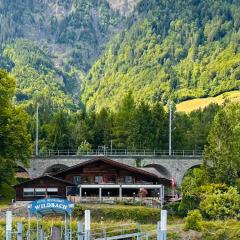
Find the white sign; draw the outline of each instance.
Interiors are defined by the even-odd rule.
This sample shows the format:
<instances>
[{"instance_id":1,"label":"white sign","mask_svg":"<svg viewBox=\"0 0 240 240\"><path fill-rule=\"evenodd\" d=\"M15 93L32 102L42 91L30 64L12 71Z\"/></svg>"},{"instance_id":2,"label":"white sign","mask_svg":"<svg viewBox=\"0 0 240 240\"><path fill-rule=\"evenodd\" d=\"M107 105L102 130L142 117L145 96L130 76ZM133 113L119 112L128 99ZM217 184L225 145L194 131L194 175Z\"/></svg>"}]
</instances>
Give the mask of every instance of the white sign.
<instances>
[{"instance_id":1,"label":"white sign","mask_svg":"<svg viewBox=\"0 0 240 240\"><path fill-rule=\"evenodd\" d=\"M161 210L161 231L167 231L167 210Z\"/></svg>"}]
</instances>

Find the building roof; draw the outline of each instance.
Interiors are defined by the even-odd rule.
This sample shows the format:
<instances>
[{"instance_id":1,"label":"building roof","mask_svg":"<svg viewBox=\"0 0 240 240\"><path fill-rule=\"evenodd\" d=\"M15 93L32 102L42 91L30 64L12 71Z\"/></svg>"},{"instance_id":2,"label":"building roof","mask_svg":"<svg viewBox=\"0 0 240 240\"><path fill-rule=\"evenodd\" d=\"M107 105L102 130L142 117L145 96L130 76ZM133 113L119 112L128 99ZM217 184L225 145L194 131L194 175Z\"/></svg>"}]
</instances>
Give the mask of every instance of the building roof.
<instances>
[{"instance_id":1,"label":"building roof","mask_svg":"<svg viewBox=\"0 0 240 240\"><path fill-rule=\"evenodd\" d=\"M97 156L92 159L65 169L51 175L56 176L58 176L63 173L66 173L74 169L88 165L99 161L103 162L112 166L127 170L128 171L144 175L150 177L159 179L157 178L159 178L156 174L146 171L142 169L125 164L112 160L104 156Z\"/></svg>"},{"instance_id":2,"label":"building roof","mask_svg":"<svg viewBox=\"0 0 240 240\"><path fill-rule=\"evenodd\" d=\"M43 175L39 177L23 182L15 185L13 186L15 187L28 183L30 183L34 181L45 177L50 178L57 181L72 185L72 186L76 186L77 185L72 182L68 181L55 177L51 175L46 174L44 175Z\"/></svg>"},{"instance_id":3,"label":"building roof","mask_svg":"<svg viewBox=\"0 0 240 240\"><path fill-rule=\"evenodd\" d=\"M141 168L142 170L155 174L157 176L159 177L157 178L164 178L170 180L172 179L170 179L156 169L157 168L151 167L144 167L146 168Z\"/></svg>"}]
</instances>

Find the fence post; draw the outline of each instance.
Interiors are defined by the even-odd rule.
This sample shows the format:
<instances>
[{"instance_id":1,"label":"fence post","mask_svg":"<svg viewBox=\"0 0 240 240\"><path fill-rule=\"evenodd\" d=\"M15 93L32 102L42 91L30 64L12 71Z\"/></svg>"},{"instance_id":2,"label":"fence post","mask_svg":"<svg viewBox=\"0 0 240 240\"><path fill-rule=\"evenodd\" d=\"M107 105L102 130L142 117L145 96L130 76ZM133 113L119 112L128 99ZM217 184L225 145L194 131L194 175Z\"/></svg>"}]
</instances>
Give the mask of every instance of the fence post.
<instances>
[{"instance_id":1,"label":"fence post","mask_svg":"<svg viewBox=\"0 0 240 240\"><path fill-rule=\"evenodd\" d=\"M83 224L80 222L78 222L78 240L83 240Z\"/></svg>"},{"instance_id":2,"label":"fence post","mask_svg":"<svg viewBox=\"0 0 240 240\"><path fill-rule=\"evenodd\" d=\"M160 220L157 224L157 240L161 240L161 223Z\"/></svg>"},{"instance_id":3,"label":"fence post","mask_svg":"<svg viewBox=\"0 0 240 240\"><path fill-rule=\"evenodd\" d=\"M166 240L167 238L167 210L161 210L161 229L160 233L161 231L161 236L160 240Z\"/></svg>"},{"instance_id":4,"label":"fence post","mask_svg":"<svg viewBox=\"0 0 240 240\"><path fill-rule=\"evenodd\" d=\"M137 223L136 227L138 231L137 240L142 240L142 234L141 225Z\"/></svg>"},{"instance_id":5,"label":"fence post","mask_svg":"<svg viewBox=\"0 0 240 240\"><path fill-rule=\"evenodd\" d=\"M85 236L84 240L90 240L90 226L91 222L90 217L90 210L85 210Z\"/></svg>"},{"instance_id":6,"label":"fence post","mask_svg":"<svg viewBox=\"0 0 240 240\"><path fill-rule=\"evenodd\" d=\"M40 240L44 240L44 231L42 227L39 229L39 232Z\"/></svg>"},{"instance_id":7,"label":"fence post","mask_svg":"<svg viewBox=\"0 0 240 240\"><path fill-rule=\"evenodd\" d=\"M146 233L146 237L145 235L146 240L148 240L148 233Z\"/></svg>"},{"instance_id":8,"label":"fence post","mask_svg":"<svg viewBox=\"0 0 240 240\"><path fill-rule=\"evenodd\" d=\"M12 238L12 211L7 211L6 214L6 240L11 240Z\"/></svg>"},{"instance_id":9,"label":"fence post","mask_svg":"<svg viewBox=\"0 0 240 240\"><path fill-rule=\"evenodd\" d=\"M17 240L22 240L23 238L23 224L20 222L18 222L17 225Z\"/></svg>"}]
</instances>

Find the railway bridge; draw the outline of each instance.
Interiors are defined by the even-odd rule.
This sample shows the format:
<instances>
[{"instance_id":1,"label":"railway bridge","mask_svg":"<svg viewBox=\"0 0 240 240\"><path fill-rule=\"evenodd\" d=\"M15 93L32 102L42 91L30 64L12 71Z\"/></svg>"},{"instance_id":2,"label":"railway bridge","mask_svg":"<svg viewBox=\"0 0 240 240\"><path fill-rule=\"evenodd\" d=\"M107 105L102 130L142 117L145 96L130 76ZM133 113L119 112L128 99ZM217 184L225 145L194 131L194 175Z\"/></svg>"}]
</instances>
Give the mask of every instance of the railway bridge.
<instances>
[{"instance_id":1,"label":"railway bridge","mask_svg":"<svg viewBox=\"0 0 240 240\"><path fill-rule=\"evenodd\" d=\"M159 152L155 151L151 152L144 151L140 152L130 152L126 151L116 152L118 151L104 152L95 151L88 153L81 153L61 152L50 152L43 154L38 157L33 157L30 163L30 167L24 170L26 170L31 178L34 178L46 173L53 172L67 168L89 160L97 156L103 155L113 160L132 166L144 168L153 169L158 172L163 176L169 179L173 176L177 185L181 184L183 178L186 173L190 169L200 166L202 163L202 159L203 159L201 151L177 151L173 152L171 156L169 156L167 151L165 152Z\"/></svg>"}]
</instances>

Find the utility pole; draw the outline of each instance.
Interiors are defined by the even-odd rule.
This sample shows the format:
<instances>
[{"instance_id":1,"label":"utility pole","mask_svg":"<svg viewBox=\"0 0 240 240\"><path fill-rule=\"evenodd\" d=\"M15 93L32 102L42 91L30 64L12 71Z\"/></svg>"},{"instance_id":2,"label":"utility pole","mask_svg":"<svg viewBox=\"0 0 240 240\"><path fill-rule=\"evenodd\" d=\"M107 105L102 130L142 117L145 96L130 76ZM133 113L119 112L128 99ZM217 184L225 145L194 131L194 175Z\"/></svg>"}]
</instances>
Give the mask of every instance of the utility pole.
<instances>
[{"instance_id":1,"label":"utility pole","mask_svg":"<svg viewBox=\"0 0 240 240\"><path fill-rule=\"evenodd\" d=\"M112 154L113 142L113 140L111 140L111 156Z\"/></svg>"},{"instance_id":2,"label":"utility pole","mask_svg":"<svg viewBox=\"0 0 240 240\"><path fill-rule=\"evenodd\" d=\"M169 104L169 156L173 155L172 154L172 103L170 99Z\"/></svg>"},{"instance_id":3,"label":"utility pole","mask_svg":"<svg viewBox=\"0 0 240 240\"><path fill-rule=\"evenodd\" d=\"M39 151L38 140L39 124L39 121L38 116L39 118L38 114L39 116L39 105L37 102L36 115L36 136L35 145L36 157L40 156L39 155Z\"/></svg>"}]
</instances>

